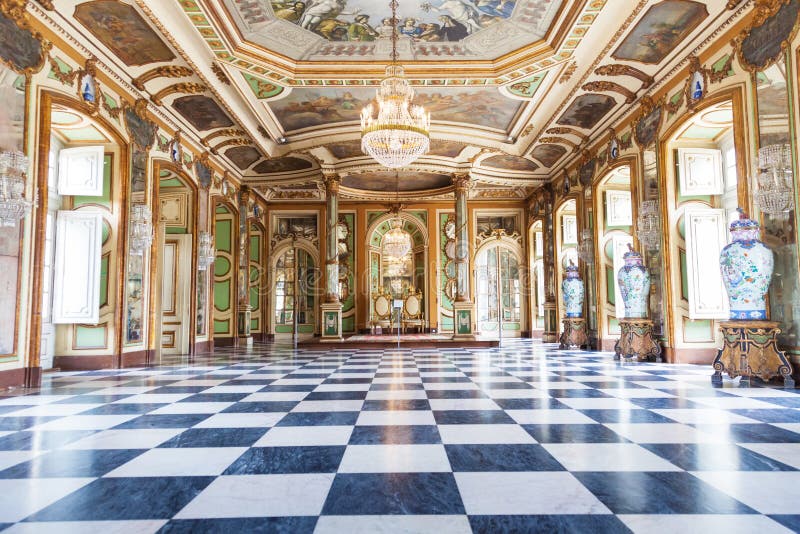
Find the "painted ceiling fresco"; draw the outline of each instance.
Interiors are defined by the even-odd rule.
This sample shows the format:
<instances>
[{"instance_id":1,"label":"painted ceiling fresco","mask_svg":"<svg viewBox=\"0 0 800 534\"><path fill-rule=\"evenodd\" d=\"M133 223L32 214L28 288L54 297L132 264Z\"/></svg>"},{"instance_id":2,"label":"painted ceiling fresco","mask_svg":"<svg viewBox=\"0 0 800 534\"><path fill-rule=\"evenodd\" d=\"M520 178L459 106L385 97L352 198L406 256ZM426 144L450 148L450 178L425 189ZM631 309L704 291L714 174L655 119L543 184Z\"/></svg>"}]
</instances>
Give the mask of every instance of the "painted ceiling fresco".
<instances>
[{"instance_id":1,"label":"painted ceiling fresco","mask_svg":"<svg viewBox=\"0 0 800 534\"><path fill-rule=\"evenodd\" d=\"M535 147L531 154L546 167L551 167L566 154L566 148L559 145L551 144L545 144Z\"/></svg>"},{"instance_id":2,"label":"painted ceiling fresco","mask_svg":"<svg viewBox=\"0 0 800 534\"><path fill-rule=\"evenodd\" d=\"M531 172L536 170L539 166L533 162L524 158L510 155L495 155L497 156L492 156L482 161L481 165L486 167L511 170L514 171L527 171Z\"/></svg>"},{"instance_id":3,"label":"painted ceiling fresco","mask_svg":"<svg viewBox=\"0 0 800 534\"><path fill-rule=\"evenodd\" d=\"M342 186L354 189L392 193L398 188L402 192L424 191L443 188L451 185L450 176L439 174L419 172L400 172L397 180L394 172L389 171L376 172L354 175L344 176L341 181Z\"/></svg>"},{"instance_id":4,"label":"painted ceiling fresco","mask_svg":"<svg viewBox=\"0 0 800 534\"><path fill-rule=\"evenodd\" d=\"M283 157L275 159L263 161L253 168L253 171L259 174L280 173L291 172L312 168L312 163L303 159L292 157Z\"/></svg>"},{"instance_id":5,"label":"painted ceiling fresco","mask_svg":"<svg viewBox=\"0 0 800 534\"><path fill-rule=\"evenodd\" d=\"M216 101L211 98L201 95L192 95L179 98L174 101L172 105L179 113L199 131L203 131L213 129L233 126L234 124L228 116L222 109Z\"/></svg>"},{"instance_id":6,"label":"painted ceiling fresco","mask_svg":"<svg viewBox=\"0 0 800 534\"><path fill-rule=\"evenodd\" d=\"M558 120L558 124L569 126L574 126L586 129L592 129L616 104L615 100L612 96L591 93L587 93L576 98Z\"/></svg>"},{"instance_id":7,"label":"painted ceiling fresco","mask_svg":"<svg viewBox=\"0 0 800 534\"><path fill-rule=\"evenodd\" d=\"M612 54L613 58L640 62L648 64L655 64L661 62L677 44L685 38L709 15L704 3L687 0L666 0L651 7L619 46Z\"/></svg>"},{"instance_id":8,"label":"painted ceiling fresco","mask_svg":"<svg viewBox=\"0 0 800 534\"><path fill-rule=\"evenodd\" d=\"M240 147L234 147L227 150L225 154L236 166L243 170L247 169L262 157L262 153L255 148L248 146L242 146Z\"/></svg>"},{"instance_id":9,"label":"painted ceiling fresco","mask_svg":"<svg viewBox=\"0 0 800 534\"><path fill-rule=\"evenodd\" d=\"M129 66L139 66L157 62L171 61L176 58L172 52L132 6L115 0L98 0L77 5L75 9L75 18L84 26L102 43Z\"/></svg>"},{"instance_id":10,"label":"painted ceiling fresco","mask_svg":"<svg viewBox=\"0 0 800 534\"><path fill-rule=\"evenodd\" d=\"M391 37L393 29L389 2L370 0L309 0L305 2L271 0L271 6L275 18L289 21L330 41L373 41L382 37ZM512 15L516 4L516 0L474 0L470 2L458 0L432 0L416 4L407 3L398 9L398 30L400 35L423 41L458 41ZM251 21L264 15L260 13L248 12L242 9L242 14Z\"/></svg>"},{"instance_id":11,"label":"painted ceiling fresco","mask_svg":"<svg viewBox=\"0 0 800 534\"><path fill-rule=\"evenodd\" d=\"M372 88L354 88L350 89L334 88L303 88L295 90L285 98L268 104L286 132L312 127L342 122L359 120L361 109L372 101L376 90ZM522 104L523 103L505 98L495 89L465 89L423 88L417 91L415 102L425 107L431 114L432 122L442 121L473 124L503 131L507 130Z\"/></svg>"}]
</instances>

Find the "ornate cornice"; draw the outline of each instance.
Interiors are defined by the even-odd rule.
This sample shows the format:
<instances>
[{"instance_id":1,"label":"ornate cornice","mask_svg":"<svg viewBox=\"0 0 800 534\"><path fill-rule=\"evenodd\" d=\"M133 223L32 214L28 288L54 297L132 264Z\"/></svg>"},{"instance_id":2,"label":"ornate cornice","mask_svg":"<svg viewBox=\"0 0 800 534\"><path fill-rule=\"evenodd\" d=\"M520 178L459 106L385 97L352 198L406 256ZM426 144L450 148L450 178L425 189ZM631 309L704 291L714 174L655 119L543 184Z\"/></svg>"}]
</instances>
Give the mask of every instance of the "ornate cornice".
<instances>
[{"instance_id":1,"label":"ornate cornice","mask_svg":"<svg viewBox=\"0 0 800 534\"><path fill-rule=\"evenodd\" d=\"M195 72L190 68L177 65L168 65L154 68L135 78L131 81L132 85L141 91L145 91L145 84L150 81L160 78L176 78L192 76Z\"/></svg>"}]
</instances>

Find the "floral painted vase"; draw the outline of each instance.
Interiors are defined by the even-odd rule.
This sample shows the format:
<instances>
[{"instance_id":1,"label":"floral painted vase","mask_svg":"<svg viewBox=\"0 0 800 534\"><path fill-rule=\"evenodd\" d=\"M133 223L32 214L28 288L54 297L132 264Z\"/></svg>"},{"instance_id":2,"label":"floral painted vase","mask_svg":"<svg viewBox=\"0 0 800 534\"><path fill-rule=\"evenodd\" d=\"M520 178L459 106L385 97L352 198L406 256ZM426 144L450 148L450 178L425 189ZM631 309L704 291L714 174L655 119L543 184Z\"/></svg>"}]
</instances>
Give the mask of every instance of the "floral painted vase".
<instances>
[{"instance_id":1,"label":"floral painted vase","mask_svg":"<svg viewBox=\"0 0 800 534\"><path fill-rule=\"evenodd\" d=\"M624 264L617 274L617 278L623 299L625 311L625 318L646 318L648 314L648 302L650 286L650 277L648 269L643 266L643 257L629 246L629 251L623 255Z\"/></svg>"},{"instance_id":2,"label":"floral painted vase","mask_svg":"<svg viewBox=\"0 0 800 534\"><path fill-rule=\"evenodd\" d=\"M760 228L758 222L749 218L740 209L740 218L729 225L732 241L720 252L720 264L722 277L728 296L730 308L730 318L734 320L767 320L765 297L768 290L774 266L773 252L760 241Z\"/></svg>"},{"instance_id":3,"label":"floral painted vase","mask_svg":"<svg viewBox=\"0 0 800 534\"><path fill-rule=\"evenodd\" d=\"M562 283L562 297L566 312L566 318L581 318L583 314L584 292L584 284L579 275L578 267L574 265L571 260L565 271L565 278Z\"/></svg>"}]
</instances>

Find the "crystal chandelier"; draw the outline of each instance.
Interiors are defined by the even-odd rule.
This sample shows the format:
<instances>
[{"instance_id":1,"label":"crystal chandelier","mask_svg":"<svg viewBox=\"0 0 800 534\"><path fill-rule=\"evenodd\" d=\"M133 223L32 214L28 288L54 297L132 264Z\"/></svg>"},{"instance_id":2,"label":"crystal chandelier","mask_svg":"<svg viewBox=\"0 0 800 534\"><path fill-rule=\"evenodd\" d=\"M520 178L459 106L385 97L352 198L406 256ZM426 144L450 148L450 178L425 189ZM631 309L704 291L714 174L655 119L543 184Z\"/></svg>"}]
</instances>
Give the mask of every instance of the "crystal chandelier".
<instances>
[{"instance_id":1,"label":"crystal chandelier","mask_svg":"<svg viewBox=\"0 0 800 534\"><path fill-rule=\"evenodd\" d=\"M153 239L152 212L146 204L132 204L131 217L129 228L130 250L131 255L142 255L146 249L150 247Z\"/></svg>"},{"instance_id":2,"label":"crystal chandelier","mask_svg":"<svg viewBox=\"0 0 800 534\"><path fill-rule=\"evenodd\" d=\"M758 187L754 195L757 204L760 210L771 215L778 215L791 211L794 207L793 173L792 166L792 153L790 144L776 144L761 148L758 152L758 172L757 177Z\"/></svg>"},{"instance_id":3,"label":"crystal chandelier","mask_svg":"<svg viewBox=\"0 0 800 534\"><path fill-rule=\"evenodd\" d=\"M578 247L578 257L586 264L591 266L594 262L594 248L592 238L592 229L585 229L581 231L581 235Z\"/></svg>"},{"instance_id":4,"label":"crystal chandelier","mask_svg":"<svg viewBox=\"0 0 800 534\"><path fill-rule=\"evenodd\" d=\"M208 232L199 232L198 255L198 269L204 271L214 264L216 257L216 252L213 243L211 234Z\"/></svg>"},{"instance_id":5,"label":"crystal chandelier","mask_svg":"<svg viewBox=\"0 0 800 534\"><path fill-rule=\"evenodd\" d=\"M18 151L8 151L0 153L0 227L13 227L31 210L32 202L25 199L24 195L25 185L25 173L28 167L28 158L22 153Z\"/></svg>"},{"instance_id":6,"label":"crystal chandelier","mask_svg":"<svg viewBox=\"0 0 800 534\"><path fill-rule=\"evenodd\" d=\"M651 200L642 202L641 209L637 221L637 227L636 231L637 237L642 245L649 250L657 250L660 246L661 239L658 206L658 201L654 200Z\"/></svg>"},{"instance_id":7,"label":"crystal chandelier","mask_svg":"<svg viewBox=\"0 0 800 534\"><path fill-rule=\"evenodd\" d=\"M397 16L398 0L392 0L390 4L392 11L392 41L391 64L386 67L386 76L382 81L376 95L377 105L377 118L372 103L363 109L361 115L362 151L386 167L395 168L406 166L428 151L430 144L430 115L421 106L413 105L414 92L405 78L403 67L397 64L398 57L397 46L397 28L399 24Z\"/></svg>"},{"instance_id":8,"label":"crystal chandelier","mask_svg":"<svg viewBox=\"0 0 800 534\"><path fill-rule=\"evenodd\" d=\"M389 261L397 262L401 261L412 248L411 240L409 234L403 230L403 222L400 216L399 189L399 174L395 171L396 206L391 209L396 215L391 221L391 229L384 235L382 247L382 251Z\"/></svg>"}]
</instances>

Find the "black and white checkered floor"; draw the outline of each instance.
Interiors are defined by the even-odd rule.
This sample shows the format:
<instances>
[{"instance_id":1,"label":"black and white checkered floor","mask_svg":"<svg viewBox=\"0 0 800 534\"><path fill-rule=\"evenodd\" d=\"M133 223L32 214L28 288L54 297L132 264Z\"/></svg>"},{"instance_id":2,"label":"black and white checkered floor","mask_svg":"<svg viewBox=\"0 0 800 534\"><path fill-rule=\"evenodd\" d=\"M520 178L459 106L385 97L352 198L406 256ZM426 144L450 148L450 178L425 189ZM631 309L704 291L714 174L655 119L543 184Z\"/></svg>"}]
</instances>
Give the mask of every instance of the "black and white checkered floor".
<instances>
[{"instance_id":1,"label":"black and white checkered floor","mask_svg":"<svg viewBox=\"0 0 800 534\"><path fill-rule=\"evenodd\" d=\"M42 390L17 396L0 393L0 528L10 532L112 532L116 534L156 532L511 532L755 532L762 533L800 531L800 392L764 387L741 388L727 378L722 389L712 388L710 366L616 363L608 353L565 352L530 341L515 341L494 349L352 350L313 351L266 345L248 353L226 350L191 365L47 375Z\"/></svg>"}]
</instances>

